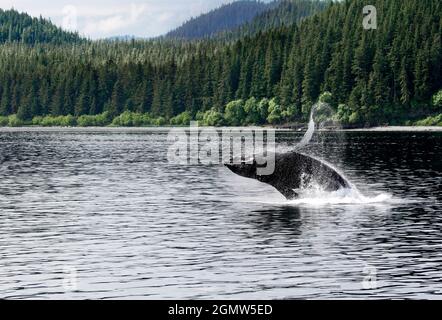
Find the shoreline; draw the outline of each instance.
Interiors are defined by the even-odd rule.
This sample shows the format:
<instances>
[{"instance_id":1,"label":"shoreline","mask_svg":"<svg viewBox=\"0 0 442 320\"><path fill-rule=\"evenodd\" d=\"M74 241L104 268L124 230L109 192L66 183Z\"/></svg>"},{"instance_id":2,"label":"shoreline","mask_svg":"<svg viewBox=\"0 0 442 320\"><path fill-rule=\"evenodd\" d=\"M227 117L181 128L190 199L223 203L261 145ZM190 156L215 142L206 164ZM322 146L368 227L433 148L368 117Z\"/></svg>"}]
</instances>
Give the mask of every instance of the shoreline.
<instances>
[{"instance_id":1,"label":"shoreline","mask_svg":"<svg viewBox=\"0 0 442 320\"><path fill-rule=\"evenodd\" d=\"M190 127L165 126L153 127L111 127L107 126L85 127L81 127L77 126L73 127L66 127L56 126L52 127L34 126L19 126L17 127L0 127L0 132L28 131L32 132L45 131L54 132L62 130L71 131L90 131L88 132L97 131L122 131L120 130L129 131L164 131L174 129L187 129ZM345 129L323 129L320 131L359 132L442 132L442 126L388 126L384 127L363 128ZM216 129L222 130L223 129L236 129L234 128L242 129L246 128L251 129L275 129L276 131L293 132L302 132L298 130L286 128L278 128L266 126L261 127L255 126L248 127L217 127ZM212 128L210 127L205 127L201 126L198 128Z\"/></svg>"},{"instance_id":2,"label":"shoreline","mask_svg":"<svg viewBox=\"0 0 442 320\"><path fill-rule=\"evenodd\" d=\"M338 131L360 132L442 132L442 126L387 126L385 127L361 128L355 129L344 129Z\"/></svg>"}]
</instances>

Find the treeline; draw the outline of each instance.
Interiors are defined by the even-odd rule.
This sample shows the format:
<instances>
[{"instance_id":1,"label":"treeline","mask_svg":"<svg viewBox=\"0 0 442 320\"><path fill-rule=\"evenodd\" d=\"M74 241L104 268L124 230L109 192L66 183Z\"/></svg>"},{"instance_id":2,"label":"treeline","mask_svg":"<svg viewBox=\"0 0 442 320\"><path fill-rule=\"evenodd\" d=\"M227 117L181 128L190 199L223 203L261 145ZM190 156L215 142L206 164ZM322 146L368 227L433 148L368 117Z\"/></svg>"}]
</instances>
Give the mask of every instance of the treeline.
<instances>
[{"instance_id":1,"label":"treeline","mask_svg":"<svg viewBox=\"0 0 442 320\"><path fill-rule=\"evenodd\" d=\"M125 111L118 115L113 114L107 111L94 115L80 115L76 116L68 115L57 115L35 116L26 120L15 114L7 116L0 116L0 126L9 126L13 127L29 125L49 127L54 126L79 126L83 127L100 126L123 126L127 127L138 126L163 126L167 125L176 126L184 126L189 125L192 120L199 121L200 125L211 126L243 126L254 125L277 124L283 119L291 116L289 109L284 111L274 98L270 100L266 98L259 101L254 98L251 98L245 101L240 99L228 103L225 108L224 113L213 109L206 111L198 111L195 116L187 110L178 115L170 118L162 116L155 116L151 113L139 111ZM328 92L322 96L329 96Z\"/></svg>"},{"instance_id":2,"label":"treeline","mask_svg":"<svg viewBox=\"0 0 442 320\"><path fill-rule=\"evenodd\" d=\"M51 23L50 21L41 17L37 18L33 18L26 14L17 12L16 10L9 10L5 11L0 8L0 43L20 42L26 44L32 45L36 43L50 43L54 44L71 43L75 43L85 41L84 39L80 38L78 34L65 31Z\"/></svg>"},{"instance_id":3,"label":"treeline","mask_svg":"<svg viewBox=\"0 0 442 320\"><path fill-rule=\"evenodd\" d=\"M16 114L18 119L29 122L36 116L92 116L106 113L113 119L125 112L144 114L167 123L177 116L185 113L193 119L229 119L228 103L241 100L245 103L253 97L258 103L266 99L277 105L277 117L269 119L270 112L262 121L277 123L305 121L312 106L323 92L330 92L328 101L336 109L341 121L353 125L400 123L441 113L441 106L433 101L433 97L442 87L442 3L437 0L414 1L410 0L372 0L378 11L378 29L365 31L362 25L362 10L366 3L361 0L353 0L331 4L327 9L304 20L301 24L278 28L227 44L215 41L172 41L91 42L69 45L44 45L4 44L0 50L0 115L7 116Z\"/></svg>"}]
</instances>

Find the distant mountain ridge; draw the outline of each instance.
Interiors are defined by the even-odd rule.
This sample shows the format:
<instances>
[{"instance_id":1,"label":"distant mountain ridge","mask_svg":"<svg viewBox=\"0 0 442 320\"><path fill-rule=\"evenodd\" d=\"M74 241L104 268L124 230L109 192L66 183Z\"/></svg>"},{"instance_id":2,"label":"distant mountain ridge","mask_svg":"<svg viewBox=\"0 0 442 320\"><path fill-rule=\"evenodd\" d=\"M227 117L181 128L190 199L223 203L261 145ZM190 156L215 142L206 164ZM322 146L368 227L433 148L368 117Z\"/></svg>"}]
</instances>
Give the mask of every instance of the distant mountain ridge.
<instances>
[{"instance_id":1,"label":"distant mountain ridge","mask_svg":"<svg viewBox=\"0 0 442 320\"><path fill-rule=\"evenodd\" d=\"M209 38L221 32L233 30L248 22L252 21L255 17L264 12L273 8L277 5L277 1L269 3L265 3L260 1L250 0L241 0L224 5L207 13L191 19L176 29L166 34L164 38L191 40L198 39Z\"/></svg>"},{"instance_id":2,"label":"distant mountain ridge","mask_svg":"<svg viewBox=\"0 0 442 320\"><path fill-rule=\"evenodd\" d=\"M15 42L19 42L27 44L46 43L56 44L69 43L84 41L77 33L69 32L62 29L53 24L50 20L42 18L35 18L25 13L20 13L14 9L8 10L4 10L0 9L0 43Z\"/></svg>"},{"instance_id":3,"label":"distant mountain ridge","mask_svg":"<svg viewBox=\"0 0 442 320\"><path fill-rule=\"evenodd\" d=\"M200 39L235 40L245 36L249 36L285 25L290 25L298 22L304 18L324 9L331 1L309 0L276 0L269 3L253 0L241 0L224 5L198 17L191 19L180 27L166 34L162 39L187 41ZM30 45L39 43L54 44L75 43L88 41L76 32L66 31L52 23L49 19L33 17L25 13L21 13L13 9L9 10L0 9L0 44L17 42ZM130 35L122 35L107 38L102 40L123 42L144 39Z\"/></svg>"},{"instance_id":4,"label":"distant mountain ridge","mask_svg":"<svg viewBox=\"0 0 442 320\"><path fill-rule=\"evenodd\" d=\"M274 2L272 7L258 15L255 18L236 29L218 36L236 39L246 36L252 36L260 32L264 32L272 29L276 29L285 26L291 26L316 13L324 10L331 4L332 0L280 0Z\"/></svg>"},{"instance_id":5,"label":"distant mountain ridge","mask_svg":"<svg viewBox=\"0 0 442 320\"><path fill-rule=\"evenodd\" d=\"M277 0L267 3L249 0L234 2L220 7L198 17L192 19L185 23L180 27L166 34L165 39L193 40L209 38L235 40L245 36L252 36L258 33L283 26L289 26L299 22L303 19L327 8L330 4L332 0Z\"/></svg>"}]
</instances>

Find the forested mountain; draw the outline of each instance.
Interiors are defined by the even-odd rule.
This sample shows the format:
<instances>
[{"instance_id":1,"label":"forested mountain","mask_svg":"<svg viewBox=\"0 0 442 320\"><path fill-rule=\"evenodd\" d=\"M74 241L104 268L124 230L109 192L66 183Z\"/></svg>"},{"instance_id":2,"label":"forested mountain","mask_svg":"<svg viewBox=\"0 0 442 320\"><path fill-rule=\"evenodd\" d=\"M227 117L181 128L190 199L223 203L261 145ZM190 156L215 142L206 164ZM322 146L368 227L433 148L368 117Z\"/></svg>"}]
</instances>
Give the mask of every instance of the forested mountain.
<instances>
[{"instance_id":1,"label":"forested mountain","mask_svg":"<svg viewBox=\"0 0 442 320\"><path fill-rule=\"evenodd\" d=\"M267 4L259 1L251 0L243 0L224 5L207 13L192 19L186 22L180 27L168 33L165 37L171 39L184 39L188 40L208 38L215 35L220 32L224 31L233 30L247 22L251 21L255 17L261 13L274 7L276 3Z\"/></svg>"},{"instance_id":2,"label":"forested mountain","mask_svg":"<svg viewBox=\"0 0 442 320\"><path fill-rule=\"evenodd\" d=\"M271 30L227 44L217 41L173 41L89 42L72 45L39 44L32 46L19 43L7 43L0 46L0 114L5 115L17 114L18 119L31 120L34 116L53 115L98 115L110 119L126 111L149 114L144 118L156 118L156 124L173 123L186 123L192 118L201 120L206 124L274 124L305 120L312 106L323 92L328 102L338 111L340 121L354 125L393 123L402 123L406 120L442 113L442 94L437 92L442 89L442 3L438 0L371 0L378 12L378 26L376 30L365 30L362 25L364 0L349 0L332 4L326 10L305 19L302 23Z\"/></svg>"},{"instance_id":3,"label":"forested mountain","mask_svg":"<svg viewBox=\"0 0 442 320\"><path fill-rule=\"evenodd\" d=\"M242 37L255 35L260 32L264 32L273 29L279 28L285 26L290 26L301 21L305 18L323 10L330 5L331 1L327 0L280 0L273 3L272 7L257 16L250 21L233 30L222 32L216 35L218 39L224 39L234 40Z\"/></svg>"},{"instance_id":4,"label":"forested mountain","mask_svg":"<svg viewBox=\"0 0 442 320\"><path fill-rule=\"evenodd\" d=\"M259 32L263 32L284 26L290 26L315 13L325 9L329 5L331 1L327 0L276 0L267 4L260 2L250 1L238 1L221 7L199 17L192 19L179 28L168 33L165 37L167 39L174 39L189 40L213 38L219 40L237 40L243 37L256 35Z\"/></svg>"},{"instance_id":5,"label":"forested mountain","mask_svg":"<svg viewBox=\"0 0 442 320\"><path fill-rule=\"evenodd\" d=\"M34 18L26 14L18 12L14 10L9 10L5 11L0 8L0 43L13 42L19 42L27 44L44 43L60 44L63 43L70 43L82 41L78 34L64 31L53 24L48 20L41 18Z\"/></svg>"}]
</instances>

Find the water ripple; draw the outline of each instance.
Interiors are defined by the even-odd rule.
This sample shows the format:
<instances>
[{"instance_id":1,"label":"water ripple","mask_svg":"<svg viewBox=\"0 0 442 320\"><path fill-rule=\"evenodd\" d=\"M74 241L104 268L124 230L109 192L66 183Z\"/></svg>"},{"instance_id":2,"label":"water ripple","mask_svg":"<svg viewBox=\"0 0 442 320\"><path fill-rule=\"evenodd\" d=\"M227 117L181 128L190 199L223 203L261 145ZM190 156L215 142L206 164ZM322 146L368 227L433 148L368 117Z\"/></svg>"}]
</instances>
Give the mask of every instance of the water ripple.
<instances>
[{"instance_id":1,"label":"water ripple","mask_svg":"<svg viewBox=\"0 0 442 320\"><path fill-rule=\"evenodd\" d=\"M286 201L271 187L237 177L221 167L188 166L184 167L168 164L166 160L166 133L161 131L106 130L86 131L18 131L0 132L0 176L3 182L0 186L0 297L12 299L191 299L219 298L223 299L348 298L439 298L442 292L442 237L441 173L442 137L440 133L349 133L346 140L334 138L326 144L327 137L316 138L309 151L339 165L360 190L362 197L357 201L347 194L318 195L312 194L293 202ZM299 135L281 132L278 136L280 145L290 145ZM75 272L76 288L66 288L66 272ZM364 281L375 272L376 286L366 289Z\"/></svg>"}]
</instances>

